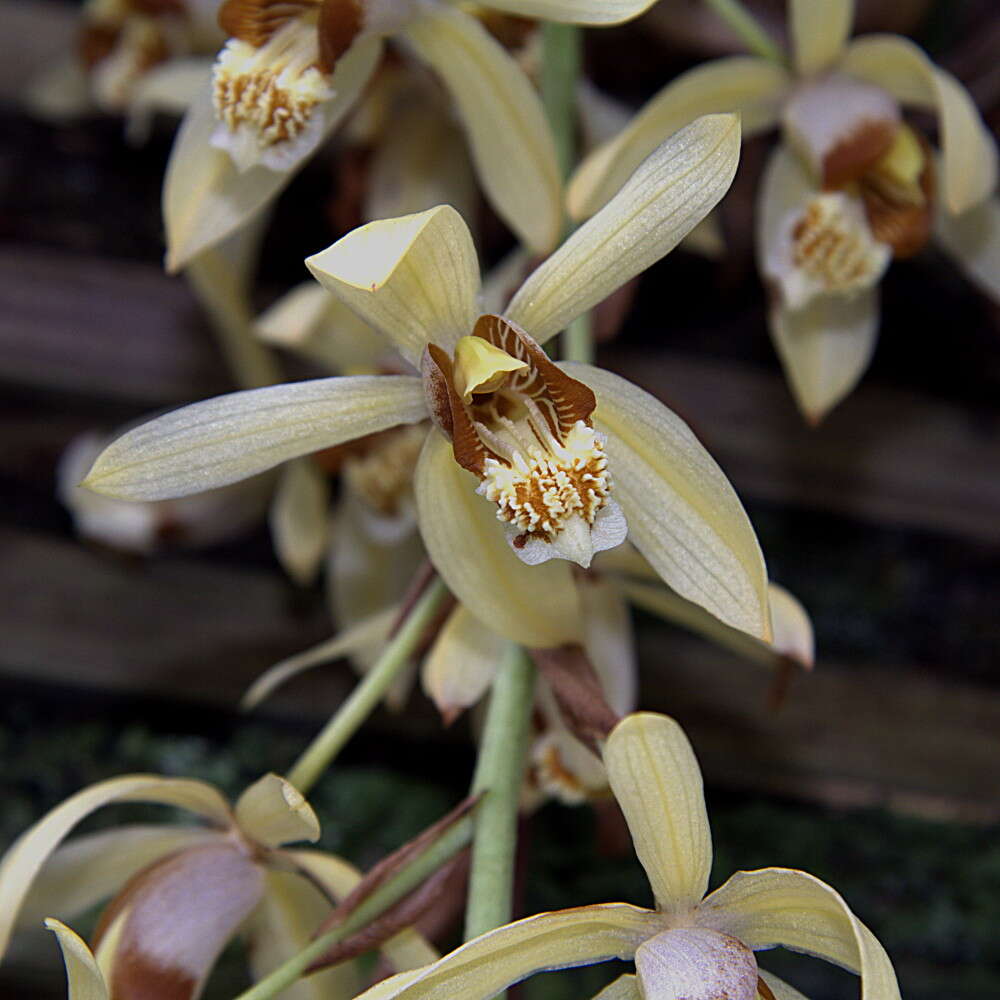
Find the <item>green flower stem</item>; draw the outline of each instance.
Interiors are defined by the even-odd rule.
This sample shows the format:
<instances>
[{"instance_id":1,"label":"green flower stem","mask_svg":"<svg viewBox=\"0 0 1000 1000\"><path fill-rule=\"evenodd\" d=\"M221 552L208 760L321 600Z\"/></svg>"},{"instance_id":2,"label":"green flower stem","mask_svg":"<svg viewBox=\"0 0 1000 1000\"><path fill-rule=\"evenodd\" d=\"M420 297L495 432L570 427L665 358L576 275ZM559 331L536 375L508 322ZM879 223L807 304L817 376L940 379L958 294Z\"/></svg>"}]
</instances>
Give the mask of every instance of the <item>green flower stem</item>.
<instances>
[{"instance_id":1,"label":"green flower stem","mask_svg":"<svg viewBox=\"0 0 1000 1000\"><path fill-rule=\"evenodd\" d=\"M543 54L541 81L543 101L556 144L558 161L564 178L568 176L576 163L576 88L582 60L582 31L575 25L546 22L542 26Z\"/></svg>"},{"instance_id":2,"label":"green flower stem","mask_svg":"<svg viewBox=\"0 0 1000 1000\"><path fill-rule=\"evenodd\" d=\"M577 119L576 90L582 62L582 32L579 26L546 22L543 26L542 97L555 141L558 161L564 178L568 177L576 164L578 150L576 137ZM561 342L561 355L568 360L591 362L593 358L593 343L589 316L585 315L573 321L564 333ZM572 228L567 225L567 236Z\"/></svg>"},{"instance_id":3,"label":"green flower stem","mask_svg":"<svg viewBox=\"0 0 1000 1000\"><path fill-rule=\"evenodd\" d=\"M271 1000L299 980L307 968L333 945L349 937L366 926L416 888L470 842L473 831L473 815L467 815L446 830L441 837L363 900L344 922L312 942L303 950L285 962L250 989L239 995L235 1000Z\"/></svg>"},{"instance_id":4,"label":"green flower stem","mask_svg":"<svg viewBox=\"0 0 1000 1000\"><path fill-rule=\"evenodd\" d=\"M476 811L464 939L470 939L508 922L511 918L514 861L516 850L518 809L524 771L530 715L534 699L535 667L523 650L511 643L505 653L492 688L472 789L473 794L484 793Z\"/></svg>"},{"instance_id":5,"label":"green flower stem","mask_svg":"<svg viewBox=\"0 0 1000 1000\"><path fill-rule=\"evenodd\" d=\"M194 293L205 313L232 374L239 386L244 389L258 388L282 381L281 372L271 352L256 338L253 328L253 317L248 300L231 266L217 250L210 249L197 256L185 269L185 274Z\"/></svg>"},{"instance_id":6,"label":"green flower stem","mask_svg":"<svg viewBox=\"0 0 1000 1000\"><path fill-rule=\"evenodd\" d=\"M287 778L303 795L308 792L343 747L372 712L410 658L448 595L447 587L439 578L435 578L417 601L404 622L374 665L363 677L349 696L287 774Z\"/></svg>"},{"instance_id":7,"label":"green flower stem","mask_svg":"<svg viewBox=\"0 0 1000 1000\"><path fill-rule=\"evenodd\" d=\"M785 63L785 57L782 50L740 0L706 0L707 4L736 34L751 53L778 63Z\"/></svg>"}]
</instances>

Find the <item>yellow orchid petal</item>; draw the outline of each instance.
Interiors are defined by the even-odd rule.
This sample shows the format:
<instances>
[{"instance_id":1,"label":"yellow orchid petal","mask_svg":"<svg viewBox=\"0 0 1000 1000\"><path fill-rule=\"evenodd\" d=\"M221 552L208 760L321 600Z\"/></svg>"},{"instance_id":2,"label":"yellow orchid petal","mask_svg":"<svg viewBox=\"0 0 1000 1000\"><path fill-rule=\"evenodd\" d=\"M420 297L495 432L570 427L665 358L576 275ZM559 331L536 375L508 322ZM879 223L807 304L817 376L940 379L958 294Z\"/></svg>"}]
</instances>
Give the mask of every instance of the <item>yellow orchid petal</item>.
<instances>
[{"instance_id":1,"label":"yellow orchid petal","mask_svg":"<svg viewBox=\"0 0 1000 1000\"><path fill-rule=\"evenodd\" d=\"M612 790L627 820L638 857L646 872L660 910L680 913L700 901L707 886L712 857L711 836L705 807L701 773L687 737L674 719L654 713L636 713L626 716L610 733L602 752Z\"/></svg>"},{"instance_id":2,"label":"yellow orchid petal","mask_svg":"<svg viewBox=\"0 0 1000 1000\"><path fill-rule=\"evenodd\" d=\"M774 1000L809 1000L803 994L776 976L764 970L758 969L760 977L769 988L773 994ZM759 992L758 994L758 1000L765 1000Z\"/></svg>"},{"instance_id":3,"label":"yellow orchid petal","mask_svg":"<svg viewBox=\"0 0 1000 1000\"><path fill-rule=\"evenodd\" d=\"M491 685L506 643L504 639L481 622L463 606L459 605L451 614L439 633L422 666L422 688L448 722L452 720L458 713L476 703Z\"/></svg>"},{"instance_id":4,"label":"yellow orchid petal","mask_svg":"<svg viewBox=\"0 0 1000 1000\"><path fill-rule=\"evenodd\" d=\"M352 376L312 380L239 392L196 403L142 424L116 440L101 454L82 485L100 493L134 501L183 496L239 481L293 458L401 424L418 422L427 416L421 381L412 376Z\"/></svg>"},{"instance_id":5,"label":"yellow orchid petal","mask_svg":"<svg viewBox=\"0 0 1000 1000\"><path fill-rule=\"evenodd\" d=\"M228 153L214 147L211 138L217 126L210 83L206 84L186 115L174 144L166 173L163 196L163 211L168 243L167 267L171 271L177 271L199 253L219 242L248 221L280 192L291 179L295 170L275 171L258 165L240 173ZM352 46L339 62L330 84L336 95L322 106L322 134L330 133L355 102L377 66L382 50L381 41L371 39Z\"/></svg>"},{"instance_id":6,"label":"yellow orchid petal","mask_svg":"<svg viewBox=\"0 0 1000 1000\"><path fill-rule=\"evenodd\" d=\"M341 657L383 645L387 640L393 624L399 613L398 607L390 606L344 630L333 637L302 652L280 661L262 674L247 691L241 702L241 707L246 710L254 708L267 698L279 687L298 674L315 666L333 661Z\"/></svg>"},{"instance_id":7,"label":"yellow orchid petal","mask_svg":"<svg viewBox=\"0 0 1000 1000\"><path fill-rule=\"evenodd\" d=\"M479 193L464 134L440 101L416 100L411 103L394 109L391 124L379 138L373 150L363 212L366 220L394 218L426 210L441 204L452 205L474 231L479 202Z\"/></svg>"},{"instance_id":8,"label":"yellow orchid petal","mask_svg":"<svg viewBox=\"0 0 1000 1000\"><path fill-rule=\"evenodd\" d=\"M696 914L698 925L714 928L737 938L755 950L781 946L820 957L860 974L862 979L862 1000L899 1000L900 993L890 960L872 933L854 915L838 893L820 880L804 872L789 869L772 868L749 872L739 872L704 900Z\"/></svg>"},{"instance_id":9,"label":"yellow orchid petal","mask_svg":"<svg viewBox=\"0 0 1000 1000\"><path fill-rule=\"evenodd\" d=\"M577 640L580 633L579 607L569 562L559 559L531 567L519 560L508 544L495 514L495 506L475 493L478 480L455 462L451 444L438 431L431 431L418 463L414 479L421 533L431 560L451 591L480 621L487 622L492 630L527 647L550 647Z\"/></svg>"},{"instance_id":10,"label":"yellow orchid petal","mask_svg":"<svg viewBox=\"0 0 1000 1000\"><path fill-rule=\"evenodd\" d=\"M149 983L170 984L160 995L166 1000L192 1000L198 996L220 953L261 900L264 889L264 870L233 842L194 848L171 855L140 874L114 902L105 919L113 919L107 935L97 945L97 958L113 996L125 1000L149 996Z\"/></svg>"},{"instance_id":11,"label":"yellow orchid petal","mask_svg":"<svg viewBox=\"0 0 1000 1000\"><path fill-rule=\"evenodd\" d=\"M513 984L541 971L585 965L616 958L630 959L641 942L658 930L656 913L626 904L601 904L536 915L498 928L468 942L431 965L384 980L361 995L360 1000L452 1000L487 1000Z\"/></svg>"},{"instance_id":12,"label":"yellow orchid petal","mask_svg":"<svg viewBox=\"0 0 1000 1000\"><path fill-rule=\"evenodd\" d=\"M249 963L255 980L259 980L307 946L330 910L330 900L313 885L299 874L280 871L267 871L263 898L246 927ZM358 994L363 988L364 980L356 962L348 962L334 968L303 978L281 992L281 1000L345 1000Z\"/></svg>"},{"instance_id":13,"label":"yellow orchid petal","mask_svg":"<svg viewBox=\"0 0 1000 1000\"><path fill-rule=\"evenodd\" d=\"M789 7L791 46L796 69L803 77L826 70L839 59L851 31L854 14L854 0L824 0L818 3L813 0L791 0Z\"/></svg>"},{"instance_id":14,"label":"yellow orchid petal","mask_svg":"<svg viewBox=\"0 0 1000 1000\"><path fill-rule=\"evenodd\" d=\"M642 1000L642 995L639 989L637 976L633 974L623 974L609 984L595 995L591 1000Z\"/></svg>"},{"instance_id":15,"label":"yellow orchid petal","mask_svg":"<svg viewBox=\"0 0 1000 1000\"><path fill-rule=\"evenodd\" d=\"M815 643L812 623L808 612L797 598L786 589L772 582L769 586L769 600L771 611L773 634L771 645L776 651L795 660L809 670L814 664Z\"/></svg>"},{"instance_id":16,"label":"yellow orchid petal","mask_svg":"<svg viewBox=\"0 0 1000 1000\"><path fill-rule=\"evenodd\" d=\"M361 318L381 331L405 358L418 367L425 345L433 342L450 352L460 337L470 333L477 317L476 298L479 286L479 265L469 230L459 214L449 206L439 206L418 214L373 222L354 230L325 250L306 259L306 265L321 284L351 307Z\"/></svg>"},{"instance_id":17,"label":"yellow orchid petal","mask_svg":"<svg viewBox=\"0 0 1000 1000\"><path fill-rule=\"evenodd\" d=\"M56 919L49 918L45 922L45 926L56 934L65 964L68 983L68 1000L109 1000L109 994L104 979L94 957L85 943L76 933Z\"/></svg>"},{"instance_id":18,"label":"yellow orchid petal","mask_svg":"<svg viewBox=\"0 0 1000 1000\"><path fill-rule=\"evenodd\" d=\"M259 339L272 346L294 351L327 367L331 373L349 375L378 373L387 358L395 358L394 352L381 334L361 319L342 301L314 281L309 280L295 287L270 306L255 322L255 332Z\"/></svg>"},{"instance_id":19,"label":"yellow orchid petal","mask_svg":"<svg viewBox=\"0 0 1000 1000\"><path fill-rule=\"evenodd\" d=\"M942 187L945 205L953 214L960 214L988 197L997 185L997 151L995 142L967 90L950 74L933 64L919 47L907 39L893 35L871 35L856 40L848 47L840 66L843 72L857 76L886 89L904 103L937 112L941 135L942 157Z\"/></svg>"},{"instance_id":20,"label":"yellow orchid petal","mask_svg":"<svg viewBox=\"0 0 1000 1000\"><path fill-rule=\"evenodd\" d=\"M46 916L56 915L61 919L71 919L112 896L139 871L166 855L190 847L208 843L224 835L218 830L172 826L131 824L75 838L57 849L46 861L36 877L17 917L17 927L37 926Z\"/></svg>"},{"instance_id":21,"label":"yellow orchid petal","mask_svg":"<svg viewBox=\"0 0 1000 1000\"><path fill-rule=\"evenodd\" d=\"M335 902L341 902L358 884L362 878L361 872L351 864L338 857L323 852L307 850L294 850L285 852L290 859L312 879L316 881ZM381 952L397 972L425 965L437 960L440 956L421 934L412 929L406 929L393 936L382 945ZM329 916L328 906L323 916Z\"/></svg>"},{"instance_id":22,"label":"yellow orchid petal","mask_svg":"<svg viewBox=\"0 0 1000 1000\"><path fill-rule=\"evenodd\" d=\"M769 317L771 335L799 408L810 423L816 424L855 387L870 363L877 337L879 318L879 300L877 290L871 289L849 299L831 296L818 298L802 309L793 311L778 305L772 307Z\"/></svg>"},{"instance_id":23,"label":"yellow orchid petal","mask_svg":"<svg viewBox=\"0 0 1000 1000\"><path fill-rule=\"evenodd\" d=\"M853 295L819 294L803 307L792 310L783 305L780 299L772 303L769 315L770 332L799 408L810 422L816 423L854 387L869 364L875 346L879 320L877 287L857 290ZM763 273L768 273L768 260L775 254L789 211L801 206L812 189L800 164L786 148L778 147L765 168L759 192L757 218L757 243L758 265Z\"/></svg>"},{"instance_id":24,"label":"yellow orchid petal","mask_svg":"<svg viewBox=\"0 0 1000 1000\"><path fill-rule=\"evenodd\" d=\"M460 338L455 348L453 377L455 388L466 402L471 402L473 393L493 391L498 388L509 373L525 370L529 367L527 363L513 357L482 338L469 335Z\"/></svg>"},{"instance_id":25,"label":"yellow orchid petal","mask_svg":"<svg viewBox=\"0 0 1000 1000\"><path fill-rule=\"evenodd\" d=\"M542 344L572 321L669 252L723 197L733 178L739 158L740 130L738 115L706 115L676 133L647 157L616 196L579 229L526 280L504 314Z\"/></svg>"},{"instance_id":26,"label":"yellow orchid petal","mask_svg":"<svg viewBox=\"0 0 1000 1000\"><path fill-rule=\"evenodd\" d=\"M937 222L936 235L941 245L970 279L986 294L1000 303L1000 200L991 198L959 215L940 212Z\"/></svg>"},{"instance_id":27,"label":"yellow orchid petal","mask_svg":"<svg viewBox=\"0 0 1000 1000\"><path fill-rule=\"evenodd\" d=\"M578 582L584 628L583 645L599 679L609 705L619 716L634 710L637 703L638 664L630 610L617 584L600 576L600 572L583 576Z\"/></svg>"},{"instance_id":28,"label":"yellow orchid petal","mask_svg":"<svg viewBox=\"0 0 1000 1000\"><path fill-rule=\"evenodd\" d=\"M442 4L427 7L421 17L404 28L403 35L419 56L434 68L451 95L468 136L473 160L483 189L499 215L527 245L540 254L550 251L559 239L562 222L562 185L553 138L539 97L518 63L475 18L456 8Z\"/></svg>"},{"instance_id":29,"label":"yellow orchid petal","mask_svg":"<svg viewBox=\"0 0 1000 1000\"><path fill-rule=\"evenodd\" d=\"M320 833L319 821L313 809L300 792L286 778L270 773L260 778L243 792L235 804L235 814L237 823L243 832L254 841L267 847L275 847L287 843L306 840L313 842L319 839Z\"/></svg>"},{"instance_id":30,"label":"yellow orchid petal","mask_svg":"<svg viewBox=\"0 0 1000 1000\"><path fill-rule=\"evenodd\" d=\"M770 60L748 56L735 56L712 61L681 74L649 101L620 134L588 155L576 170L568 186L567 205L572 218L581 219L594 214L618 192L640 164L667 138L698 117L709 113L734 111L740 113L742 133L746 137L773 127L779 119L781 98L792 83L788 73Z\"/></svg>"},{"instance_id":31,"label":"yellow orchid petal","mask_svg":"<svg viewBox=\"0 0 1000 1000\"><path fill-rule=\"evenodd\" d=\"M0 914L0 957L5 951L19 910L40 868L69 831L93 811L113 802L148 802L180 807L204 817L221 827L228 827L232 821L232 814L227 802L215 788L202 782L188 779L171 779L139 774L103 781L82 790L55 808L22 835L7 852L0 863L0 899L4 900Z\"/></svg>"},{"instance_id":32,"label":"yellow orchid petal","mask_svg":"<svg viewBox=\"0 0 1000 1000\"><path fill-rule=\"evenodd\" d=\"M292 579L301 586L307 586L314 580L327 548L330 492L328 479L314 463L307 459L298 459L286 464L282 471L270 512L270 528L276 554L282 566Z\"/></svg>"},{"instance_id":33,"label":"yellow orchid petal","mask_svg":"<svg viewBox=\"0 0 1000 1000\"><path fill-rule=\"evenodd\" d=\"M596 426L608 435L607 450L614 497L621 505L629 526L630 539L668 584L682 596L703 607L725 623L766 641L770 638L766 569L755 533L736 494L724 474L684 422L652 396L621 377L590 366L566 363L563 369L595 391L598 403L594 418Z\"/></svg>"},{"instance_id":34,"label":"yellow orchid petal","mask_svg":"<svg viewBox=\"0 0 1000 1000\"><path fill-rule=\"evenodd\" d=\"M489 0L487 6L529 18L568 23L604 25L621 23L635 18L652 6L655 0Z\"/></svg>"}]
</instances>

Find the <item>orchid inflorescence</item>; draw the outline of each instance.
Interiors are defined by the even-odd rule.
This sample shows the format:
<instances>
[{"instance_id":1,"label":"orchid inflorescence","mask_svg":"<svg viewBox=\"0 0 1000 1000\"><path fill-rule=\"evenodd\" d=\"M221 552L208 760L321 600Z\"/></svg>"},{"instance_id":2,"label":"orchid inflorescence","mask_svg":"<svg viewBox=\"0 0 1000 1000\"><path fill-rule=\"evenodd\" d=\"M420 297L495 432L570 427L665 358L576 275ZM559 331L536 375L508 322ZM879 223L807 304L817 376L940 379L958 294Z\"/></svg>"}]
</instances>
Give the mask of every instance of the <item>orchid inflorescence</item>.
<instances>
[{"instance_id":1,"label":"orchid inflorescence","mask_svg":"<svg viewBox=\"0 0 1000 1000\"><path fill-rule=\"evenodd\" d=\"M285 777L266 773L231 806L214 787L193 780L132 774L83 789L21 836L0 864L0 951L18 926L45 918L61 944L73 1000L188 1000L198 996L227 941L246 938L256 983L248 997L487 1000L535 972L619 959L635 965L599 995L607 1000L793 1000L801 994L757 965L756 953L781 944L858 972L864 1000L895 1000L900 994L887 953L831 887L804 872L778 868L738 873L707 895L712 850L699 767L681 726L668 716L640 711L631 604L779 672L813 666L809 616L792 595L770 581L756 534L730 482L686 423L653 395L585 359L554 357L554 338L587 317L688 237L696 239L733 182L744 137L779 126L782 135L761 180L757 244L774 340L801 411L815 422L854 387L874 349L878 283L892 259L912 255L934 235L997 295L996 150L968 94L907 39L884 35L848 41L854 6L847 0L789 0L790 51L721 58L675 79L630 122L569 71L566 83L599 140L564 187L551 124L535 82L581 25L613 25L641 15L653 0L225 0L217 12L222 51L191 69L205 44L197 5L88 2L85 14L94 91L119 108L172 93L187 108L166 173L164 200L168 269L186 271L244 388L155 417L109 441L79 441L63 461L59 488L88 538L146 554L179 533L188 545L225 538L268 506L280 561L300 584L313 580L325 558L336 635L272 667L245 696L251 707L306 668L347 654L362 675L356 689ZM317 839L320 823L304 796L379 700L401 708L416 672L447 725L489 694L473 796L462 811L364 877L341 858L287 845ZM517 817L550 796L571 803L615 799L653 891L653 908L608 902L511 921L509 898ZM304 262L312 277L255 319L249 293L254 251L274 198L341 125L343 145L379 149L358 225ZM437 897L425 890L472 838L469 940L442 957L411 926ZM105 804L140 801L178 807L199 817L199 826L128 825L61 843L76 824ZM476 240L473 177L521 246L483 275ZM327 371L326 377L284 383L270 348L293 350ZM90 946L62 922L110 898ZM902 114L909 104L937 111L940 152ZM379 948L394 974L374 985L358 955Z\"/></svg>"}]
</instances>

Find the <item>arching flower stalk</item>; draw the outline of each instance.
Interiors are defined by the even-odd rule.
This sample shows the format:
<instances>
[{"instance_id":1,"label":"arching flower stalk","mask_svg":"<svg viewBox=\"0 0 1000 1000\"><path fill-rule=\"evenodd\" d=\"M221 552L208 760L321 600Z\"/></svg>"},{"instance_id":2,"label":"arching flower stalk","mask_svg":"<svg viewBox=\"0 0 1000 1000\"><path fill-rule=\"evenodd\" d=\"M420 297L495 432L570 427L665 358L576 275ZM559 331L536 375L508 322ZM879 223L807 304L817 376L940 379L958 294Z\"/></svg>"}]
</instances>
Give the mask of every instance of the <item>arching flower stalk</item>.
<instances>
[{"instance_id":1,"label":"arching flower stalk","mask_svg":"<svg viewBox=\"0 0 1000 1000\"><path fill-rule=\"evenodd\" d=\"M539 345L671 249L724 194L736 167L740 129L735 115L706 116L678 133L648 158L614 200L529 276L501 315L478 313L479 271L474 247L462 219L448 207L361 227L306 263L323 284L393 342L399 353L422 370L422 376L361 376L320 380L233 394L176 411L126 434L101 455L85 483L92 489L121 497L150 499L182 495L246 477L288 459L403 423L434 420L415 473L419 525L431 559L455 596L494 630L531 648L574 642L581 629L569 563L587 566L595 552L622 543L627 533L669 585L728 624L766 639L769 633L765 567L754 533L730 484L687 427L658 401L619 377L586 365L555 365Z\"/></svg>"},{"instance_id":2,"label":"arching flower stalk","mask_svg":"<svg viewBox=\"0 0 1000 1000\"><path fill-rule=\"evenodd\" d=\"M220 10L220 24L230 37L215 63L212 81L191 108L175 145L165 183L164 210L168 241L168 266L173 270L238 227L273 198L355 104L378 65L384 39L391 37L436 72L456 105L485 195L522 241L539 253L549 252L559 239L562 223L562 187L552 137L538 97L516 61L476 18L448 0L226 0ZM653 0L495 0L488 7L528 16L594 24L616 23L639 15Z\"/></svg>"},{"instance_id":3,"label":"arching flower stalk","mask_svg":"<svg viewBox=\"0 0 1000 1000\"><path fill-rule=\"evenodd\" d=\"M758 967L754 952L780 946L805 952L860 974L863 1000L899 1000L900 994L891 962L872 932L859 921L836 891L807 872L778 868L738 873L706 896L712 857L711 839L698 764L678 723L662 715L643 713L626 716L611 733L602 752L613 792L626 817L637 854L649 879L656 905L652 910L622 903L592 905L535 915L481 935L428 966L395 976L362 993L362 1000L425 1000L446 995L485 1000L535 973L617 959L635 962L636 973L623 975L599 995L617 1000L718 1000L803 1000L796 990Z\"/></svg>"},{"instance_id":4,"label":"arching flower stalk","mask_svg":"<svg viewBox=\"0 0 1000 1000\"><path fill-rule=\"evenodd\" d=\"M757 219L758 266L771 291L770 331L800 409L812 423L819 420L853 389L871 360L878 330L878 285L891 260L916 254L934 234L977 284L1000 301L1000 205L991 197L997 178L997 149L969 94L951 74L932 63L912 41L895 35L872 35L848 41L854 12L854 0L789 0L792 71L761 57L737 56L712 61L680 76L651 100L626 129L583 161L568 189L571 213L582 218L602 206L658 141L698 114L731 109L742 111L745 136L781 126L783 142L773 153L760 188ZM937 114L941 149L938 158L925 138L902 117L907 106Z\"/></svg>"},{"instance_id":5,"label":"arching flower stalk","mask_svg":"<svg viewBox=\"0 0 1000 1000\"><path fill-rule=\"evenodd\" d=\"M349 894L362 879L356 868L334 855L286 845L319 839L319 823L310 805L289 782L271 773L252 784L232 807L214 787L198 780L129 774L85 788L46 815L17 840L0 862L0 957L15 927L37 924L53 913L66 920L109 898L94 936L95 962L83 942L55 921L61 944L86 968L79 970L78 988L88 981L93 991L78 994L91 1000L147 1000L151 995L176 1000L191 1000L199 994L221 951L235 935L246 934L253 974L260 978L306 945L335 903ZM80 821L105 804L143 802L183 808L203 820L204 826L127 825L79 837L60 847L62 840ZM348 964L298 984L289 996L304 1000L352 997L364 983L356 968ZM396 969L413 968L437 956L417 933L405 930L386 943L383 951ZM73 971L70 967L71 999L76 1000Z\"/></svg>"}]
</instances>

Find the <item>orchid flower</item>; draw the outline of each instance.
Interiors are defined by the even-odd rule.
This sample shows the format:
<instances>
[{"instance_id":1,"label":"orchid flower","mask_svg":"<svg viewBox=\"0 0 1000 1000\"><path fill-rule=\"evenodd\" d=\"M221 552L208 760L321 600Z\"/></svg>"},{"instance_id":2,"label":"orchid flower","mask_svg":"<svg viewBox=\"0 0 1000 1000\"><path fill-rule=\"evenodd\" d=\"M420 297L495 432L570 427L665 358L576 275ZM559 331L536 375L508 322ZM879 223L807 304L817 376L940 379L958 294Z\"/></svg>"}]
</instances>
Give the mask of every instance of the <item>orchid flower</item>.
<instances>
[{"instance_id":1,"label":"orchid flower","mask_svg":"<svg viewBox=\"0 0 1000 1000\"><path fill-rule=\"evenodd\" d=\"M675 135L649 157L617 196L532 273L501 314L478 315L479 274L474 245L462 219L449 207L365 225L306 262L316 277L392 343L423 376L353 376L270 387L198 403L138 427L113 443L96 462L85 484L99 492L130 499L159 499L193 493L255 474L286 460L401 424L434 421L414 473L418 516L428 554L451 590L475 615L506 637L532 648L574 641L581 629L569 562L587 566L595 552L621 544L627 533L671 587L734 627L766 639L769 633L766 572L755 534L729 482L687 427L656 399L619 377L588 365L555 365L538 346L671 249L717 202L731 182L739 149L739 125L735 115L706 116Z\"/></svg>"},{"instance_id":2,"label":"orchid flower","mask_svg":"<svg viewBox=\"0 0 1000 1000\"><path fill-rule=\"evenodd\" d=\"M760 57L738 56L714 60L683 74L654 97L623 132L583 161L569 187L570 212L581 218L601 207L661 138L699 114L730 109L741 111L746 136L781 125L783 139L766 168L758 203L757 236L759 268L773 295L769 317L772 337L800 409L811 422L818 421L855 386L872 358L878 327L878 284L891 259L915 254L935 231L942 245L987 293L1000 301L1000 203L990 198L997 176L997 148L967 91L909 40L896 35L872 35L848 41L854 10L853 0L789 0L792 70ZM937 113L941 145L939 169L927 141L901 117L904 106Z\"/></svg>"},{"instance_id":3,"label":"orchid flower","mask_svg":"<svg viewBox=\"0 0 1000 1000\"><path fill-rule=\"evenodd\" d=\"M273 0L226 0L219 12L220 23L230 38L218 57L211 82L194 103L177 138L163 191L169 267L175 270L202 249L229 234L273 198L354 105L378 65L384 39L391 36L436 72L453 99L466 132L482 187L504 221L536 252L546 253L556 244L562 228L561 181L553 140L539 99L515 60L479 21L449 0L308 0L293 5ZM618 23L641 14L654 0L494 0L487 6L521 15L588 24Z\"/></svg>"},{"instance_id":4,"label":"orchid flower","mask_svg":"<svg viewBox=\"0 0 1000 1000\"><path fill-rule=\"evenodd\" d=\"M192 93L190 82L196 74L202 81L209 64L198 56L214 53L225 38L215 21L215 0L180 0L159 6L135 0L87 0L81 9L77 49L60 62L45 68L29 86L28 103L33 110L47 117L64 118L100 111L114 113L150 110L153 106L183 112Z\"/></svg>"},{"instance_id":5,"label":"orchid flower","mask_svg":"<svg viewBox=\"0 0 1000 1000\"><path fill-rule=\"evenodd\" d=\"M302 795L287 780L270 773L251 785L231 807L215 787L196 780L131 774L87 787L51 811L17 840L0 863L0 957L15 927L39 923L47 913L68 919L111 896L95 935L96 963L77 936L54 925L64 949L69 945L83 965L92 965L94 992L79 994L89 1000L144 1000L153 982L169 1000L191 1000L198 996L219 954L231 938L245 931L254 975L262 976L306 945L335 902L347 895L362 878L354 867L334 855L284 845L319 839L318 818ZM207 826L129 825L79 837L60 848L61 841L80 821L104 805L140 801L183 808L206 822ZM353 996L362 984L354 967L344 965L297 984L288 1000L315 1000ZM400 970L433 961L435 953L415 931L403 931L384 945L385 956Z\"/></svg>"},{"instance_id":6,"label":"orchid flower","mask_svg":"<svg viewBox=\"0 0 1000 1000\"><path fill-rule=\"evenodd\" d=\"M360 1000L429 1000L442 997L485 1000L535 973L617 959L635 962L636 973L623 975L598 996L608 1000L717 1000L720 996L736 1000L802 1000L798 991L758 968L754 952L781 946L820 957L860 975L863 1000L899 1000L900 994L891 962L872 932L861 923L834 889L803 871L777 868L738 873L705 897L713 855L699 767L683 731L672 718L650 713L627 715L608 736L603 753L612 791L622 809L656 901L653 910L622 903L590 905L535 915L483 934L426 967L399 974L365 991Z\"/></svg>"}]
</instances>

